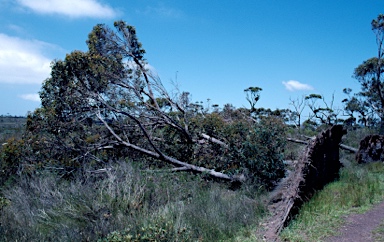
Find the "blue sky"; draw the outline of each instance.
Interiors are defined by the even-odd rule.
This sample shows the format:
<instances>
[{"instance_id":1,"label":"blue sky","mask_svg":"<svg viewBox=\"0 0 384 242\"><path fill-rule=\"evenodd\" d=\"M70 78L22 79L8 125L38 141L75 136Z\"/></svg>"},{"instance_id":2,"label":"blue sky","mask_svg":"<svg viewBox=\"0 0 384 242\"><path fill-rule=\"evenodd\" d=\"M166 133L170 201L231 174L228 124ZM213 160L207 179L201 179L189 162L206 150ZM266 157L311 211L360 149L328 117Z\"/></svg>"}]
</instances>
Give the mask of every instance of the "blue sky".
<instances>
[{"instance_id":1,"label":"blue sky","mask_svg":"<svg viewBox=\"0 0 384 242\"><path fill-rule=\"evenodd\" d=\"M359 91L359 84L352 78L353 70L366 59L375 56L377 47L370 23L379 14L384 12L384 1L374 0L247 0L239 1L221 0L165 1L143 0L108 1L103 0L0 0L0 114L24 115L40 106L37 94L40 90L42 81L48 77L50 72L50 62L55 59L62 59L73 50L87 50L85 42L89 33L94 25L102 23L112 26L114 21L121 19L136 27L138 37L147 53L146 58L151 66L155 68L168 90L173 89L171 83L177 81L180 90L190 92L194 101L206 101L210 98L210 103L222 105L230 103L237 107L248 107L243 90L251 86L262 87L261 98L257 106L268 108L289 108L290 99L298 98L311 93L322 94L328 101L335 94L335 106L342 108L341 100L345 97L342 92L343 87L350 87L355 91Z\"/></svg>"}]
</instances>

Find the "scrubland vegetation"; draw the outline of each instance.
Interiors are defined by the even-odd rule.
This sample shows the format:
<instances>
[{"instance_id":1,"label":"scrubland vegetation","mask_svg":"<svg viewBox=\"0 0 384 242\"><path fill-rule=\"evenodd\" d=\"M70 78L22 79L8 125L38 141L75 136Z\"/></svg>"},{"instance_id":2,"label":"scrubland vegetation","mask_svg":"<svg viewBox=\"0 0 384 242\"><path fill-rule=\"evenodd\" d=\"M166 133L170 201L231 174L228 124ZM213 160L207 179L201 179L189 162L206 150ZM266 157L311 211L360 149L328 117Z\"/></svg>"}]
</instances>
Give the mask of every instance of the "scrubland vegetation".
<instances>
[{"instance_id":1,"label":"scrubland vegetation","mask_svg":"<svg viewBox=\"0 0 384 242\"><path fill-rule=\"evenodd\" d=\"M188 172L171 172L167 165L155 168L153 161L122 159L101 167L85 164L82 168L75 171L69 176L56 166L46 164L31 171L22 171L14 169L1 188L0 207L0 233L2 241L42 241L56 240L61 241L196 241L255 241L262 240L258 230L262 228L263 219L268 215L265 203L269 192L260 183L246 182L240 186L230 182L218 180L204 174L198 175ZM282 238L291 241L316 241L333 233L342 220L342 216L354 211L361 211L384 198L384 167L382 163L363 165L355 164L352 155L343 152L342 159L345 166L341 171L340 180L329 185L309 202L304 205L298 216L282 233ZM375 130L356 129L350 131L344 139L345 143L356 146L362 135ZM297 156L299 153L292 154L292 150L300 151L300 144L289 144L291 150L284 155ZM2 149L2 160L8 152L6 148L17 148L10 143ZM19 145L20 141L9 140Z\"/></svg>"},{"instance_id":2,"label":"scrubland vegetation","mask_svg":"<svg viewBox=\"0 0 384 242\"><path fill-rule=\"evenodd\" d=\"M317 93L290 102L293 110L273 110L256 107L263 88L251 87L243 90L251 108L236 108L229 103L222 107L192 101L188 92L174 91L168 93L157 76L146 68L145 52L136 35L136 29L119 20L115 25L116 31L104 25L96 25L89 35L87 52L73 51L63 60L57 60L52 63L51 77L44 81L40 95L42 106L28 115L21 129L19 120L8 117L0 118L2 144L0 154L0 240L5 241L244 241L260 240L259 229L268 213L265 207L268 195L285 175L287 168L284 161L297 159L302 149L299 144L288 143L286 138L305 139L334 124L343 124L349 132L343 142L355 148L366 133L383 133L384 104L381 75L382 70L381 55L356 68L355 75L362 85L362 92L354 94L347 88L343 109L337 109ZM367 206L383 198L384 179L382 163L365 166L355 164L353 156L345 154L343 158L344 167L341 172L340 180L329 185L304 206L298 216L282 234L282 238L293 241L316 240L330 233L345 213ZM384 18L381 14L372 24L378 36L382 36ZM302 113L306 105L312 114L304 121ZM322 221L329 221L329 227L319 227Z\"/></svg>"}]
</instances>

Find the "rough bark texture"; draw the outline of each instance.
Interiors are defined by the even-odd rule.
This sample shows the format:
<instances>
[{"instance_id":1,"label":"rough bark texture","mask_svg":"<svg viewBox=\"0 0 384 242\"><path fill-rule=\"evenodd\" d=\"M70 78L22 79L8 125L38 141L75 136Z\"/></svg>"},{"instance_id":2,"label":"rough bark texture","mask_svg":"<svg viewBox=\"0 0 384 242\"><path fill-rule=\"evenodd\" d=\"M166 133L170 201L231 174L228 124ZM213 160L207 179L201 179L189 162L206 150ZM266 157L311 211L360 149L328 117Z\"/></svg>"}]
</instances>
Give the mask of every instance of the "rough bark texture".
<instances>
[{"instance_id":1,"label":"rough bark texture","mask_svg":"<svg viewBox=\"0 0 384 242\"><path fill-rule=\"evenodd\" d=\"M346 133L341 125L335 125L308 141L308 144L303 151L302 155L299 160L293 163L293 169L275 190L270 198L269 208L271 217L266 224L265 240L270 241L277 241L279 233L282 229L298 211L303 202L309 200L313 195L315 191L323 188L328 183L338 177L339 171L341 164L339 160L339 146L342 136Z\"/></svg>"},{"instance_id":2,"label":"rough bark texture","mask_svg":"<svg viewBox=\"0 0 384 242\"><path fill-rule=\"evenodd\" d=\"M356 161L359 163L367 163L379 161L384 161L384 151L383 153L384 145L384 136L382 135L369 135L362 139L360 143L359 149L356 155Z\"/></svg>"}]
</instances>

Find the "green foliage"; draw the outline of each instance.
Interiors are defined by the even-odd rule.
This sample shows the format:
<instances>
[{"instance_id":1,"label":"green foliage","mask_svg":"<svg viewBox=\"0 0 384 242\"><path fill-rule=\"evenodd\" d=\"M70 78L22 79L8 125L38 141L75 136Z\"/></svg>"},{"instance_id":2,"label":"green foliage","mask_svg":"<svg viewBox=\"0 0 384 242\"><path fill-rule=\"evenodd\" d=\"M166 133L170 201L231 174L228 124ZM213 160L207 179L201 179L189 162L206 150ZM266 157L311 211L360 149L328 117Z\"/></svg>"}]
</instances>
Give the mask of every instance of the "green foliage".
<instances>
[{"instance_id":1,"label":"green foliage","mask_svg":"<svg viewBox=\"0 0 384 242\"><path fill-rule=\"evenodd\" d=\"M23 152L24 142L23 140L19 140L15 138L11 138L6 141L6 143L2 145L0 152L0 181L1 183L5 182L8 178L16 174L18 170L20 165Z\"/></svg>"},{"instance_id":2,"label":"green foliage","mask_svg":"<svg viewBox=\"0 0 384 242\"><path fill-rule=\"evenodd\" d=\"M257 186L264 186L268 188L272 187L278 180L284 176L284 172L283 155L286 143L285 139L286 133L286 126L281 119L275 116L270 116L262 117L257 121L245 118L241 115L237 114L239 110L226 111L226 113L209 113L202 116L197 115L192 120L197 131L208 135L213 138L222 140L226 145L225 146L206 140L201 140L202 146L194 150L191 163L219 171L234 175L239 174L245 174L250 182ZM186 157L188 153L184 151L175 157ZM178 144L177 138L173 143ZM174 147L179 147L179 145L174 145Z\"/></svg>"},{"instance_id":3,"label":"green foliage","mask_svg":"<svg viewBox=\"0 0 384 242\"><path fill-rule=\"evenodd\" d=\"M10 201L4 197L0 196L0 212L3 208L4 207L10 204Z\"/></svg>"},{"instance_id":4,"label":"green foliage","mask_svg":"<svg viewBox=\"0 0 384 242\"><path fill-rule=\"evenodd\" d=\"M376 36L376 41L378 49L377 56L370 58L354 69L354 77L358 80L361 85L361 91L350 96L351 90L347 88L343 90L349 97L343 101L345 104L345 108L352 120L355 112L358 117L358 122L365 126L375 126L380 122L381 132L384 132L384 115L383 111L384 103L384 84L383 80L384 66L383 60L384 54L384 15L381 14L371 22L372 29Z\"/></svg>"},{"instance_id":5,"label":"green foliage","mask_svg":"<svg viewBox=\"0 0 384 242\"><path fill-rule=\"evenodd\" d=\"M170 241L191 241L190 232L187 228L180 228L175 231L173 221L168 218L153 218L149 223L142 226L138 231L134 232L128 228L122 231L115 231L110 233L107 237L103 239L99 239L98 242L120 242L143 241L161 241L165 242Z\"/></svg>"},{"instance_id":6,"label":"green foliage","mask_svg":"<svg viewBox=\"0 0 384 242\"><path fill-rule=\"evenodd\" d=\"M372 232L374 241L377 242L382 242L384 237L384 221Z\"/></svg>"},{"instance_id":7,"label":"green foliage","mask_svg":"<svg viewBox=\"0 0 384 242\"><path fill-rule=\"evenodd\" d=\"M105 25L96 25L87 38L88 52L77 51L67 54L64 60L57 60L52 63L51 77L44 81L40 95L43 106L27 117L27 131L24 137L28 165L50 167L61 171L64 176L91 166L95 169L115 161L124 156L137 160L146 160L148 167L163 167L166 163L179 164L184 162L231 175L244 173L255 185L270 187L285 174L282 159L284 143L282 138L285 134L283 123L276 116L284 118L286 110L275 111L260 109L256 111L255 104L259 100L261 88L253 87L244 90L252 106L251 110L236 110L228 107L221 112L217 104L212 112L198 104L192 105L189 92L182 92L177 95L169 95L158 78L153 75L146 69L145 52L137 37L135 28L122 21L117 21L114 30Z\"/></svg>"},{"instance_id":8,"label":"green foliage","mask_svg":"<svg viewBox=\"0 0 384 242\"><path fill-rule=\"evenodd\" d=\"M244 150L245 166L255 179L259 180L268 186L270 186L276 181L284 176L283 152L286 144L285 133L285 125L280 119L271 117L261 119L259 124L255 125L254 130L251 131L244 145Z\"/></svg>"},{"instance_id":9,"label":"green foliage","mask_svg":"<svg viewBox=\"0 0 384 242\"><path fill-rule=\"evenodd\" d=\"M268 187L269 188L273 186L275 182L284 176L283 154L286 143L285 138L286 126L280 119L272 116L261 118L258 123L236 122L226 127L226 137L229 141L230 147L227 157L227 161L226 165L232 173L245 172L253 183Z\"/></svg>"}]
</instances>

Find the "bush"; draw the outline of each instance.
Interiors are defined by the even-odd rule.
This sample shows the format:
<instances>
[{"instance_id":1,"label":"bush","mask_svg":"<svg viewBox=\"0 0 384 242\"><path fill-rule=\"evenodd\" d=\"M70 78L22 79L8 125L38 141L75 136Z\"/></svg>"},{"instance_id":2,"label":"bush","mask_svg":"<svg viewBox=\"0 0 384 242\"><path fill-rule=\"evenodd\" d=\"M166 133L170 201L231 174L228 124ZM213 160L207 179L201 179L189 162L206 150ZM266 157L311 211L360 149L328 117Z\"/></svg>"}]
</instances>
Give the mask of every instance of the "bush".
<instances>
[{"instance_id":1,"label":"bush","mask_svg":"<svg viewBox=\"0 0 384 242\"><path fill-rule=\"evenodd\" d=\"M286 125L277 117L270 116L268 117L263 117L256 123L237 122L227 126L226 128L227 139L230 140L230 150L227 155L228 159L226 164L229 169L229 172L236 173L246 173L249 179L256 185L263 186L267 188L273 187L278 180L284 176L284 169L283 156L286 143L286 139L285 135L286 131Z\"/></svg>"},{"instance_id":2,"label":"bush","mask_svg":"<svg viewBox=\"0 0 384 242\"><path fill-rule=\"evenodd\" d=\"M244 154L246 158L244 167L245 166L256 180L268 187L275 185L275 182L284 176L285 170L283 160L283 153L286 145L285 126L283 122L279 119L274 117L261 118L261 121L254 127L249 138L244 145Z\"/></svg>"},{"instance_id":3,"label":"bush","mask_svg":"<svg viewBox=\"0 0 384 242\"><path fill-rule=\"evenodd\" d=\"M12 176L16 174L19 168L22 158L24 142L23 140L18 140L15 138L11 138L6 141L6 143L1 147L0 154L0 183L2 184L6 181Z\"/></svg>"}]
</instances>

